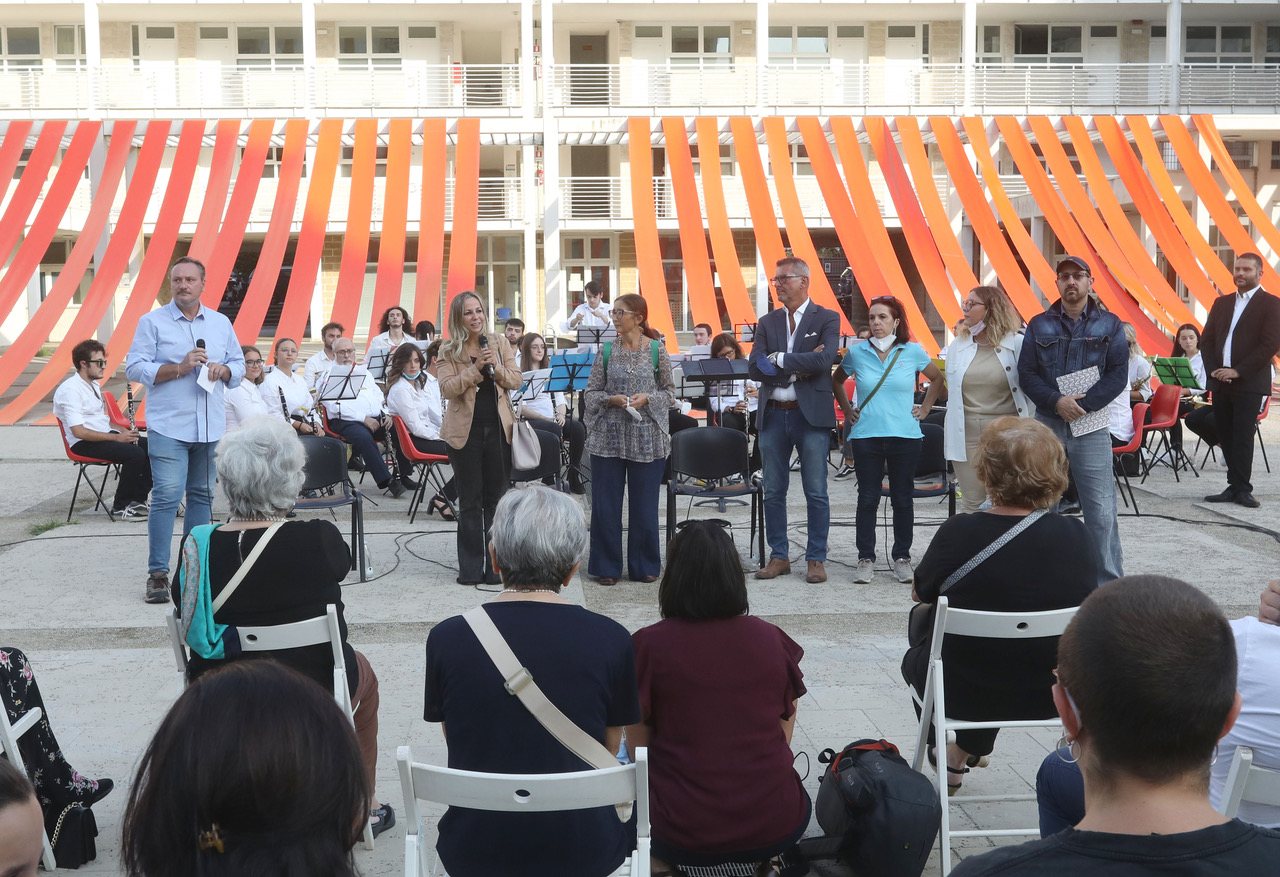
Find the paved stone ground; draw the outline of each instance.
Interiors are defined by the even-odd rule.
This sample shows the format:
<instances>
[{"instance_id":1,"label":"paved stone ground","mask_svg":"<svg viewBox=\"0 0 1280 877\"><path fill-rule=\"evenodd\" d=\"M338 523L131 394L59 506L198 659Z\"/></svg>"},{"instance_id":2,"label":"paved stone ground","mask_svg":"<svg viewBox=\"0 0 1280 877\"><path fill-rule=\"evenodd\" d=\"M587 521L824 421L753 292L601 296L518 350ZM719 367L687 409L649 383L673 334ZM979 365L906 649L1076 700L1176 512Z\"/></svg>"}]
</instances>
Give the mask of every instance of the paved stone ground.
<instances>
[{"instance_id":1,"label":"paved stone ground","mask_svg":"<svg viewBox=\"0 0 1280 877\"><path fill-rule=\"evenodd\" d=\"M29 527L65 520L74 476L52 427L0 427L0 471L6 490L0 517L0 556L5 566L0 644L23 648L31 656L59 739L75 767L92 776L112 776L120 787L98 806L98 858L85 872L117 874L120 824L128 785L149 735L180 690L162 618L166 608L142 603L147 531L144 523L110 523L81 493L71 523L32 537ZM749 581L752 612L782 626L806 651L802 666L810 692L800 702L793 748L809 756L807 787L815 793L820 771L816 752L862 737L887 737L910 755L914 747L915 717L898 669L904 646L910 587L893 582L884 564L871 585L851 584L855 484L832 481L831 582L808 586L798 575L769 582ZM396 746L410 744L419 760L443 762L446 748L437 726L422 722L423 643L433 623L476 605L490 596L456 585L454 528L431 517L407 525L407 500L378 496L366 515L375 574L369 583L347 582L345 596L351 641L365 652L380 676L382 698L378 794L401 811L401 797L394 757ZM1232 618L1254 613L1262 584L1280 574L1280 422L1273 418L1264 427L1278 474L1255 467L1260 510L1205 505L1201 498L1225 486L1225 469L1211 461L1202 476L1176 482L1169 470L1157 470L1137 492L1143 516L1121 516L1126 572L1178 574L1206 590ZM1029 791L1037 765L1059 735L1055 730L1001 734L991 768L969 774L964 789L971 794ZM632 630L657 620L656 586L627 583L604 589L583 577L566 590L566 598L611 616ZM963 792L953 810L954 828L1034 825L1034 805L963 805ZM375 851L356 850L358 866L367 875L398 875L403 864L403 824L379 838ZM921 499L917 506L915 557L921 556L946 507ZM797 477L791 493L792 539L802 557L803 505ZM744 552L748 544L745 510L727 511ZM988 849L989 840L955 843L960 857Z\"/></svg>"}]
</instances>

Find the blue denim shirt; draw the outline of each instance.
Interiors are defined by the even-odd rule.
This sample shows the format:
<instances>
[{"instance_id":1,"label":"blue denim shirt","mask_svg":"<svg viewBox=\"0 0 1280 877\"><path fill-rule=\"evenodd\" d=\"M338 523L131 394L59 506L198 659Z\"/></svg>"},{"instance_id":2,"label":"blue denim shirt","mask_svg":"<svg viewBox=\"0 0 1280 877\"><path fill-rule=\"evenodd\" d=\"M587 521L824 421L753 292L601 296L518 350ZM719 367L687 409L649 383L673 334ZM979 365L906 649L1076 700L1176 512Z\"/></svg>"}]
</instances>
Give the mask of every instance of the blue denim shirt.
<instances>
[{"instance_id":1,"label":"blue denim shirt","mask_svg":"<svg viewBox=\"0 0 1280 877\"><path fill-rule=\"evenodd\" d=\"M1103 409L1126 388L1128 379L1128 348L1121 322L1117 316L1100 308L1090 299L1077 321L1064 315L1060 299L1043 313L1032 318L1027 326L1018 366L1023 391L1044 416L1059 418L1055 406L1062 395L1057 389L1057 377L1097 365L1101 378L1078 403L1086 412Z\"/></svg>"}]
</instances>

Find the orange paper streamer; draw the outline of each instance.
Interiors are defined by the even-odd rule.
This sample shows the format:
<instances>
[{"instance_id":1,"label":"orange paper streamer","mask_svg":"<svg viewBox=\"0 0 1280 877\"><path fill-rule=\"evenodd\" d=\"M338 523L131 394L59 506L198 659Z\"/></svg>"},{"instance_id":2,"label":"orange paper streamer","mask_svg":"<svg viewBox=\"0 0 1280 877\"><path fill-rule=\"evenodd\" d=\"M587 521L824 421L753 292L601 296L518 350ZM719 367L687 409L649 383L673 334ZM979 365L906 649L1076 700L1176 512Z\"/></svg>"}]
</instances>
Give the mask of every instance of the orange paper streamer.
<instances>
[{"instance_id":1,"label":"orange paper streamer","mask_svg":"<svg viewBox=\"0 0 1280 877\"><path fill-rule=\"evenodd\" d=\"M722 324L715 296L714 282L710 268L710 256L708 251L689 145L683 117L664 117L662 123L666 144L668 169L672 181L673 195L676 207L683 265L686 277L691 312L695 323L707 323L718 331ZM711 162L718 164L719 156L718 147L711 156Z\"/></svg>"},{"instance_id":2,"label":"orange paper streamer","mask_svg":"<svg viewBox=\"0 0 1280 877\"><path fill-rule=\"evenodd\" d=\"M703 193L708 229L717 269L720 276L722 297L732 325L754 323L756 319L753 300L747 289L728 217L719 159L719 127L717 118L704 116L695 119L695 129L700 155L714 155L717 159L700 162Z\"/></svg>"},{"instance_id":3,"label":"orange paper streamer","mask_svg":"<svg viewBox=\"0 0 1280 877\"><path fill-rule=\"evenodd\" d=\"M376 154L378 127L375 119L358 119L354 126L353 160L346 228L331 320L345 326L348 337L354 337L356 322L363 293L363 284L368 254L376 169Z\"/></svg>"},{"instance_id":4,"label":"orange paper streamer","mask_svg":"<svg viewBox=\"0 0 1280 877\"><path fill-rule=\"evenodd\" d=\"M443 277L443 260L447 157L446 126L444 119L426 119L423 123L422 180L414 315L416 319L437 322Z\"/></svg>"},{"instance_id":5,"label":"orange paper streamer","mask_svg":"<svg viewBox=\"0 0 1280 877\"><path fill-rule=\"evenodd\" d=\"M475 118L458 119L456 133L453 217L452 233L450 237L446 307L458 293L474 289L476 264L479 173L479 120Z\"/></svg>"},{"instance_id":6,"label":"orange paper streamer","mask_svg":"<svg viewBox=\"0 0 1280 877\"><path fill-rule=\"evenodd\" d=\"M649 117L630 117L628 121L628 150L631 178L631 188L636 254L640 293L648 303L650 325L664 335L670 352L679 352L662 263L654 200Z\"/></svg>"},{"instance_id":7,"label":"orange paper streamer","mask_svg":"<svg viewBox=\"0 0 1280 877\"><path fill-rule=\"evenodd\" d=\"M773 266L786 255L766 177L752 120L745 117L732 117L730 123L741 181L743 185L756 242L764 266L771 275ZM768 288L774 307L781 306L776 291L769 283Z\"/></svg>"},{"instance_id":8,"label":"orange paper streamer","mask_svg":"<svg viewBox=\"0 0 1280 877\"><path fill-rule=\"evenodd\" d=\"M377 321L389 307L400 305L404 268L410 169L412 122L407 119L394 119L389 122L388 139L388 153L382 226L381 230L372 319ZM413 325L405 326L406 335L413 335ZM371 324L370 337L374 334Z\"/></svg>"},{"instance_id":9,"label":"orange paper streamer","mask_svg":"<svg viewBox=\"0 0 1280 877\"><path fill-rule=\"evenodd\" d=\"M206 285L201 304L216 309L220 304L236 259L239 254L261 179L267 151L275 124L274 120L262 119L251 122L245 148L241 156L229 205L206 262Z\"/></svg>"}]
</instances>

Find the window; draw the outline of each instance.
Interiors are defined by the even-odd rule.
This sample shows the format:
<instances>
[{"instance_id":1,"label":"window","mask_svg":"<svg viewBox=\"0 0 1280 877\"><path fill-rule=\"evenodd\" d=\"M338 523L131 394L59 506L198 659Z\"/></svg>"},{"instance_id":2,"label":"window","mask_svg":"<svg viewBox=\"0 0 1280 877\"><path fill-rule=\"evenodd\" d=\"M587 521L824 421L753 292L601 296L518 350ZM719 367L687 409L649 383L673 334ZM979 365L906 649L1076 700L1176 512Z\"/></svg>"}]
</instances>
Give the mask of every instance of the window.
<instances>
[{"instance_id":1,"label":"window","mask_svg":"<svg viewBox=\"0 0 1280 877\"><path fill-rule=\"evenodd\" d=\"M731 30L730 25L672 25L670 42L672 66L717 66L730 64L731 60L730 38Z\"/></svg>"},{"instance_id":2,"label":"window","mask_svg":"<svg viewBox=\"0 0 1280 877\"><path fill-rule=\"evenodd\" d=\"M262 179L273 179L279 177L281 168L283 161L283 147L271 147L267 151L262 174ZM303 160L301 175L304 179L306 176L306 162Z\"/></svg>"},{"instance_id":3,"label":"window","mask_svg":"<svg viewBox=\"0 0 1280 877\"><path fill-rule=\"evenodd\" d=\"M1251 169L1257 167L1256 154L1256 144L1252 141L1227 141L1223 144L1237 169ZM1210 170L1219 170L1219 166L1216 160L1211 160Z\"/></svg>"},{"instance_id":4,"label":"window","mask_svg":"<svg viewBox=\"0 0 1280 877\"><path fill-rule=\"evenodd\" d=\"M39 26L21 27L0 27L0 70L12 70L39 66L41 62Z\"/></svg>"},{"instance_id":5,"label":"window","mask_svg":"<svg viewBox=\"0 0 1280 877\"><path fill-rule=\"evenodd\" d=\"M813 172L806 148L803 144L790 144L789 151L793 176L813 176ZM773 176L774 172L771 161L767 167L768 175Z\"/></svg>"},{"instance_id":6,"label":"window","mask_svg":"<svg viewBox=\"0 0 1280 877\"><path fill-rule=\"evenodd\" d=\"M1280 141L1271 141L1271 161L1270 168L1273 170L1280 170Z\"/></svg>"},{"instance_id":7,"label":"window","mask_svg":"<svg viewBox=\"0 0 1280 877\"><path fill-rule=\"evenodd\" d=\"M339 177L351 177L353 172L354 148L343 146L339 166ZM375 177L385 177L388 157L388 147L379 145L376 149L376 156Z\"/></svg>"},{"instance_id":8,"label":"window","mask_svg":"<svg viewBox=\"0 0 1280 877\"><path fill-rule=\"evenodd\" d=\"M66 262L74 245L74 241L52 240L48 246L39 266L39 293L41 302L45 300L65 267ZM78 286L72 295L72 305L81 305L94 277L92 268L87 268L81 278Z\"/></svg>"},{"instance_id":9,"label":"window","mask_svg":"<svg viewBox=\"0 0 1280 877\"><path fill-rule=\"evenodd\" d=\"M921 51L922 61L927 64L931 61L930 42L930 25L924 22L921 26Z\"/></svg>"},{"instance_id":10,"label":"window","mask_svg":"<svg viewBox=\"0 0 1280 877\"><path fill-rule=\"evenodd\" d=\"M1227 65L1252 63L1252 26L1247 25L1187 25L1185 30L1184 61L1189 64Z\"/></svg>"},{"instance_id":11,"label":"window","mask_svg":"<svg viewBox=\"0 0 1280 877\"><path fill-rule=\"evenodd\" d=\"M1168 170L1181 170L1181 165L1177 153L1172 144L1167 141L1160 141L1159 143L1161 156L1164 167Z\"/></svg>"},{"instance_id":12,"label":"window","mask_svg":"<svg viewBox=\"0 0 1280 877\"><path fill-rule=\"evenodd\" d=\"M1014 24L1014 62L1021 64L1083 64L1083 27L1078 25Z\"/></svg>"},{"instance_id":13,"label":"window","mask_svg":"<svg viewBox=\"0 0 1280 877\"><path fill-rule=\"evenodd\" d=\"M635 30L635 37L639 39L661 39L663 36L663 27L660 25L636 25Z\"/></svg>"},{"instance_id":14,"label":"window","mask_svg":"<svg viewBox=\"0 0 1280 877\"><path fill-rule=\"evenodd\" d=\"M294 69L303 67L302 27L298 26L282 26L252 25L236 27L237 67L241 69Z\"/></svg>"},{"instance_id":15,"label":"window","mask_svg":"<svg viewBox=\"0 0 1280 877\"><path fill-rule=\"evenodd\" d=\"M1090 38L1118 38L1118 26L1114 25L1095 25L1090 27Z\"/></svg>"},{"instance_id":16,"label":"window","mask_svg":"<svg viewBox=\"0 0 1280 877\"><path fill-rule=\"evenodd\" d=\"M55 64L58 70L82 70L86 67L85 44L85 30L83 25L55 25L54 30Z\"/></svg>"},{"instance_id":17,"label":"window","mask_svg":"<svg viewBox=\"0 0 1280 877\"><path fill-rule=\"evenodd\" d=\"M1225 266L1229 268L1234 263L1235 251L1230 241L1219 230L1217 224L1210 224L1208 232L1208 242ZM1254 237L1252 222L1243 208L1237 205L1235 211L1240 223L1250 238Z\"/></svg>"},{"instance_id":18,"label":"window","mask_svg":"<svg viewBox=\"0 0 1280 877\"><path fill-rule=\"evenodd\" d=\"M721 144L718 151L721 175L725 177L732 176L734 171L734 163L732 155L732 146L725 144ZM700 172L700 162L699 149L697 145L691 145L690 148L695 172Z\"/></svg>"},{"instance_id":19,"label":"window","mask_svg":"<svg viewBox=\"0 0 1280 877\"><path fill-rule=\"evenodd\" d=\"M200 26L198 29L198 38L202 40L225 40L229 39L229 27L223 26Z\"/></svg>"},{"instance_id":20,"label":"window","mask_svg":"<svg viewBox=\"0 0 1280 877\"><path fill-rule=\"evenodd\" d=\"M437 30L436 26L408 26L406 35L408 39L437 39Z\"/></svg>"},{"instance_id":21,"label":"window","mask_svg":"<svg viewBox=\"0 0 1280 877\"><path fill-rule=\"evenodd\" d=\"M1150 37L1153 39L1165 39L1167 36L1167 26L1163 24L1152 24L1150 30Z\"/></svg>"},{"instance_id":22,"label":"window","mask_svg":"<svg viewBox=\"0 0 1280 877\"><path fill-rule=\"evenodd\" d=\"M1272 65L1280 65L1280 26L1276 25L1268 25L1266 31L1266 38L1264 64Z\"/></svg>"},{"instance_id":23,"label":"window","mask_svg":"<svg viewBox=\"0 0 1280 877\"><path fill-rule=\"evenodd\" d=\"M802 55L826 57L829 53L829 28L825 26L792 26L788 25L776 26L770 25L768 43L770 58Z\"/></svg>"},{"instance_id":24,"label":"window","mask_svg":"<svg viewBox=\"0 0 1280 877\"><path fill-rule=\"evenodd\" d=\"M865 39L865 27L862 25L840 25L836 27L836 37L842 39Z\"/></svg>"},{"instance_id":25,"label":"window","mask_svg":"<svg viewBox=\"0 0 1280 877\"><path fill-rule=\"evenodd\" d=\"M345 25L338 28L338 52L340 69L399 69L401 64L400 27L396 25L362 26L351 26Z\"/></svg>"},{"instance_id":26,"label":"window","mask_svg":"<svg viewBox=\"0 0 1280 877\"><path fill-rule=\"evenodd\" d=\"M997 64L1002 62L1001 33L1001 25L981 25L978 32L978 63L983 64Z\"/></svg>"}]
</instances>

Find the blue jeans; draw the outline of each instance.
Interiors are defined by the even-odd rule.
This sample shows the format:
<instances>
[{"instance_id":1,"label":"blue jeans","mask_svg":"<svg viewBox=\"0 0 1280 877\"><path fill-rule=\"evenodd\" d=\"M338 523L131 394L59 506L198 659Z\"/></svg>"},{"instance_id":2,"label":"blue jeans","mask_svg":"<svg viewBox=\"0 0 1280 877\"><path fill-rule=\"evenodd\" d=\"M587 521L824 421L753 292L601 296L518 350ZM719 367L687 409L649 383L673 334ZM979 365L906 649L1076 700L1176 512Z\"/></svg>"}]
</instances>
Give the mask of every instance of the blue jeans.
<instances>
[{"instance_id":1,"label":"blue jeans","mask_svg":"<svg viewBox=\"0 0 1280 877\"><path fill-rule=\"evenodd\" d=\"M1079 764L1062 760L1071 758L1070 746L1050 753L1044 759L1038 771L1036 781L1036 794L1039 813L1039 830L1042 838L1050 836L1079 823L1085 814L1084 784Z\"/></svg>"},{"instance_id":2,"label":"blue jeans","mask_svg":"<svg viewBox=\"0 0 1280 877\"><path fill-rule=\"evenodd\" d=\"M826 561L829 526L829 504L827 488L827 458L831 428L810 426L799 408L787 410L770 408L757 415L758 439L763 469L764 495L764 521L771 559L790 560L786 502L790 479L790 459L793 447L800 455L801 479L807 505L807 534L806 561Z\"/></svg>"},{"instance_id":3,"label":"blue jeans","mask_svg":"<svg viewBox=\"0 0 1280 877\"><path fill-rule=\"evenodd\" d=\"M851 440L858 487L855 533L859 559L876 559L876 516L881 500L884 474L887 469L893 518L894 540L891 551L892 559L910 559L914 528L914 476L924 440L899 437L878 437Z\"/></svg>"},{"instance_id":4,"label":"blue jeans","mask_svg":"<svg viewBox=\"0 0 1280 877\"><path fill-rule=\"evenodd\" d=\"M1113 466L1113 456L1109 432L1106 428L1078 437L1072 436L1069 423L1057 418L1049 418L1037 412L1036 419L1051 429L1063 444L1077 488L1085 525L1094 542L1097 559L1098 584L1102 584L1123 576L1121 543L1118 530L1117 507Z\"/></svg>"},{"instance_id":5,"label":"blue jeans","mask_svg":"<svg viewBox=\"0 0 1280 877\"><path fill-rule=\"evenodd\" d=\"M169 572L173 529L178 507L185 492L186 502L183 531L183 539L195 526L209 524L216 471L214 459L215 442L187 442L162 435L153 429L148 434L148 447L153 481L151 506L148 519L149 573Z\"/></svg>"},{"instance_id":6,"label":"blue jeans","mask_svg":"<svg viewBox=\"0 0 1280 877\"><path fill-rule=\"evenodd\" d=\"M666 456L650 462L638 462L592 454L591 459L591 486L592 494L588 575L598 577L622 577L622 504L624 485L628 495L628 531L627 554L628 577L634 580L647 576L660 574L662 566L658 504L662 478L667 462Z\"/></svg>"}]
</instances>

